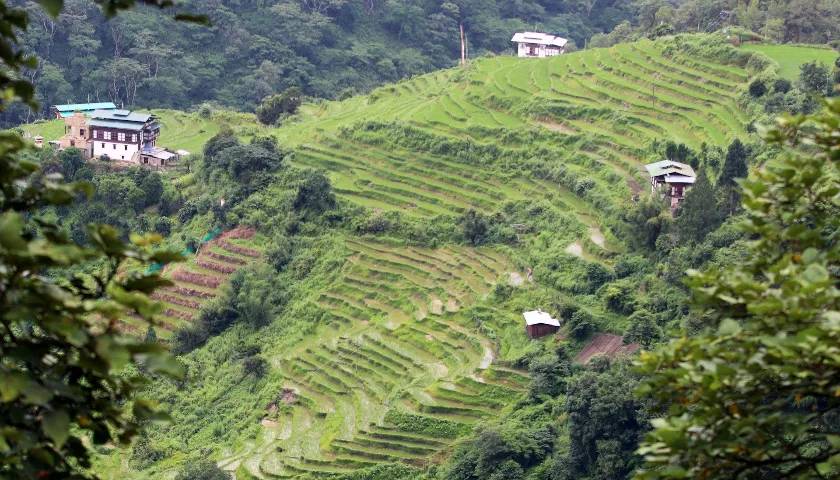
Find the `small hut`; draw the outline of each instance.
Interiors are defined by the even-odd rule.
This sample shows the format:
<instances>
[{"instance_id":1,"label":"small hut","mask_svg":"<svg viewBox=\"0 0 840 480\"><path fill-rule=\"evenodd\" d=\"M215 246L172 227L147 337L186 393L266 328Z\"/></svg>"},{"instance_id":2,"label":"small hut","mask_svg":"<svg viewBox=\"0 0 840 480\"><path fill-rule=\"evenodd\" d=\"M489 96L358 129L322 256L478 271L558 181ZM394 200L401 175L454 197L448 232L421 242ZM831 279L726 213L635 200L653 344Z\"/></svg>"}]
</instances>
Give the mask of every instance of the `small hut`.
<instances>
[{"instance_id":1,"label":"small hut","mask_svg":"<svg viewBox=\"0 0 840 480\"><path fill-rule=\"evenodd\" d=\"M658 161L644 166L650 176L651 191L654 195L658 194L661 196L669 199L669 203L672 211L676 210L685 197L686 193L696 181L696 175L691 166L686 164L669 160Z\"/></svg>"},{"instance_id":2,"label":"small hut","mask_svg":"<svg viewBox=\"0 0 840 480\"><path fill-rule=\"evenodd\" d=\"M560 322L549 314L540 310L535 310L522 313L525 319L525 327L527 335L532 339L555 333L560 329Z\"/></svg>"}]
</instances>

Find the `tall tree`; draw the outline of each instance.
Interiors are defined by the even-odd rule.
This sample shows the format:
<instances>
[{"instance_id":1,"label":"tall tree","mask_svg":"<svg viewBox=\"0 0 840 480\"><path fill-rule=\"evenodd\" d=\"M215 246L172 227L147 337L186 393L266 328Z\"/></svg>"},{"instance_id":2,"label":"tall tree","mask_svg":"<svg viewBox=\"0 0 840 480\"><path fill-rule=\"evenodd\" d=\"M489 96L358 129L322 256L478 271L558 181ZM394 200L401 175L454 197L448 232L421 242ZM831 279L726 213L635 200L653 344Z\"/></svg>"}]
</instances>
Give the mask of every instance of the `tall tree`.
<instances>
[{"instance_id":1,"label":"tall tree","mask_svg":"<svg viewBox=\"0 0 840 480\"><path fill-rule=\"evenodd\" d=\"M739 479L766 478L837 478L840 461L838 380L840 376L840 289L836 278L840 267L840 245L835 237L840 228L840 155L840 99L829 102L826 112L815 116L783 119L767 139L773 144L788 147L785 155L761 169L753 179L743 181L745 233L753 238L747 259L725 270L691 274L697 305L707 313L708 329L696 337L673 340L665 349L641 356L641 367L650 377L644 390L669 408L640 449L647 461L647 470L637 476L643 479L672 478Z\"/></svg>"},{"instance_id":2,"label":"tall tree","mask_svg":"<svg viewBox=\"0 0 840 480\"><path fill-rule=\"evenodd\" d=\"M676 224L678 236L682 239L697 243L702 242L708 232L712 231L719 225L721 218L714 191L706 175L702 169L694 185L688 192L685 199L678 210Z\"/></svg>"},{"instance_id":3,"label":"tall tree","mask_svg":"<svg viewBox=\"0 0 840 480\"><path fill-rule=\"evenodd\" d=\"M723 191L729 212L732 213L737 209L740 198L738 191L737 180L744 178L748 175L748 168L747 163L748 153L747 149L737 137L729 146L722 169L716 186Z\"/></svg>"}]
</instances>

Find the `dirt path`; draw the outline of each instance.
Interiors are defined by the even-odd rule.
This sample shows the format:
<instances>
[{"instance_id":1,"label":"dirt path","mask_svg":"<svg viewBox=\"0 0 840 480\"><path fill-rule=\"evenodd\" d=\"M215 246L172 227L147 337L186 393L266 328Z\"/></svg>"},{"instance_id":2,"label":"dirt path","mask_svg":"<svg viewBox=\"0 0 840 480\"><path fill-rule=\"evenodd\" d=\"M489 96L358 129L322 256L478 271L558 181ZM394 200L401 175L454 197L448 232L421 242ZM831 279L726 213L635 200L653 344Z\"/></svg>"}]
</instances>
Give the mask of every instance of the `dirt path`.
<instances>
[{"instance_id":1,"label":"dirt path","mask_svg":"<svg viewBox=\"0 0 840 480\"><path fill-rule=\"evenodd\" d=\"M605 238L603 234L599 228L593 226L589 228L590 240L596 245L603 249L606 249Z\"/></svg>"},{"instance_id":2,"label":"dirt path","mask_svg":"<svg viewBox=\"0 0 840 480\"><path fill-rule=\"evenodd\" d=\"M583 246L579 241L575 241L566 247L565 252L572 255L583 258Z\"/></svg>"},{"instance_id":3,"label":"dirt path","mask_svg":"<svg viewBox=\"0 0 840 480\"><path fill-rule=\"evenodd\" d=\"M565 134L574 134L578 132L576 130L562 123L558 123L553 121L547 120L544 120L536 122L541 126L545 128L554 132Z\"/></svg>"}]
</instances>

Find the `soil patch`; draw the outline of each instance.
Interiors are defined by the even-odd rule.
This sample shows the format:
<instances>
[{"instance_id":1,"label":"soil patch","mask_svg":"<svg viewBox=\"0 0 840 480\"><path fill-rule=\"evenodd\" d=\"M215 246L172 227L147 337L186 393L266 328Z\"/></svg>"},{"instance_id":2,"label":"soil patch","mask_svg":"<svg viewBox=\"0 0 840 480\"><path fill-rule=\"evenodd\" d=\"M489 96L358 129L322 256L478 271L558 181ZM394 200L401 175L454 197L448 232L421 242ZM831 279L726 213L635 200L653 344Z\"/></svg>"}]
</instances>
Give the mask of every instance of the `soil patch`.
<instances>
[{"instance_id":1,"label":"soil patch","mask_svg":"<svg viewBox=\"0 0 840 480\"><path fill-rule=\"evenodd\" d=\"M596 245L603 249L606 249L605 242L605 238L602 232L596 227L590 227L589 231L590 235L590 240Z\"/></svg>"},{"instance_id":2,"label":"soil patch","mask_svg":"<svg viewBox=\"0 0 840 480\"><path fill-rule=\"evenodd\" d=\"M583 246L579 241L575 241L566 247L565 252L572 255L579 257L583 257Z\"/></svg>"}]
</instances>

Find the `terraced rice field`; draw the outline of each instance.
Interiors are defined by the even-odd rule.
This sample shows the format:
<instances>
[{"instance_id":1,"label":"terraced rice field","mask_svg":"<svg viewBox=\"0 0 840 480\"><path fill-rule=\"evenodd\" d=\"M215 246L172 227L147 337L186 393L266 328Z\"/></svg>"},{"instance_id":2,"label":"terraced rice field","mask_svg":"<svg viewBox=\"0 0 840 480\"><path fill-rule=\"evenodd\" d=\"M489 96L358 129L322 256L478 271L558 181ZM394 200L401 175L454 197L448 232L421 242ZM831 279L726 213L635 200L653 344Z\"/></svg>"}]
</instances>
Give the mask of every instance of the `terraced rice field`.
<instances>
[{"instance_id":1,"label":"terraced rice field","mask_svg":"<svg viewBox=\"0 0 840 480\"><path fill-rule=\"evenodd\" d=\"M588 50L542 60L499 57L477 59L467 68L436 72L379 89L371 95L304 108L299 120L274 131L282 143L295 147L294 163L328 171L340 196L372 209L401 211L411 216L457 215L470 208L489 211L508 200L543 197L569 206L580 222L581 240L588 231L601 229L592 212L598 211L589 197L575 195L572 186L545 179L522 167L547 170L560 168L594 183L592 188L620 208L647 183L641 166L651 160L645 147L653 140L682 142L698 150L703 143L722 146L744 133L748 119L735 102L750 77L744 69L678 54L666 54L664 41L643 41L602 49ZM389 125L381 135L364 135L371 121ZM399 129L405 128L430 136L425 145ZM457 148L441 147L451 141L461 142ZM499 149L495 156L487 153L489 147Z\"/></svg>"},{"instance_id":2,"label":"terraced rice field","mask_svg":"<svg viewBox=\"0 0 840 480\"><path fill-rule=\"evenodd\" d=\"M352 471L384 462L403 462L419 466L438 460L438 454L448 448L459 433L480 420L494 415L523 392L528 380L522 372L492 366L495 345L459 312L462 308L485 296L496 281L512 269L505 258L492 250L457 247L435 249L396 247L381 243L348 239L349 260L333 285L310 299L321 321L331 326L327 333L312 337L270 362L285 378L283 390L266 409L263 438L249 449L221 462L229 471L243 468L256 478L307 478ZM436 434L427 428L406 426L404 419L411 418L411 425L442 424L455 434Z\"/></svg>"},{"instance_id":3,"label":"terraced rice field","mask_svg":"<svg viewBox=\"0 0 840 480\"><path fill-rule=\"evenodd\" d=\"M195 256L184 263L175 264L163 274L175 284L158 291L151 296L164 305L164 312L158 316L156 330L159 337L168 339L176 329L189 325L198 315L202 305L219 294L219 290L234 272L248 263L260 259L262 251L255 239L256 232L252 229L244 228L237 228L223 233L215 239L203 245ZM127 330L143 333L140 326L135 325L129 317L126 326Z\"/></svg>"}]
</instances>

